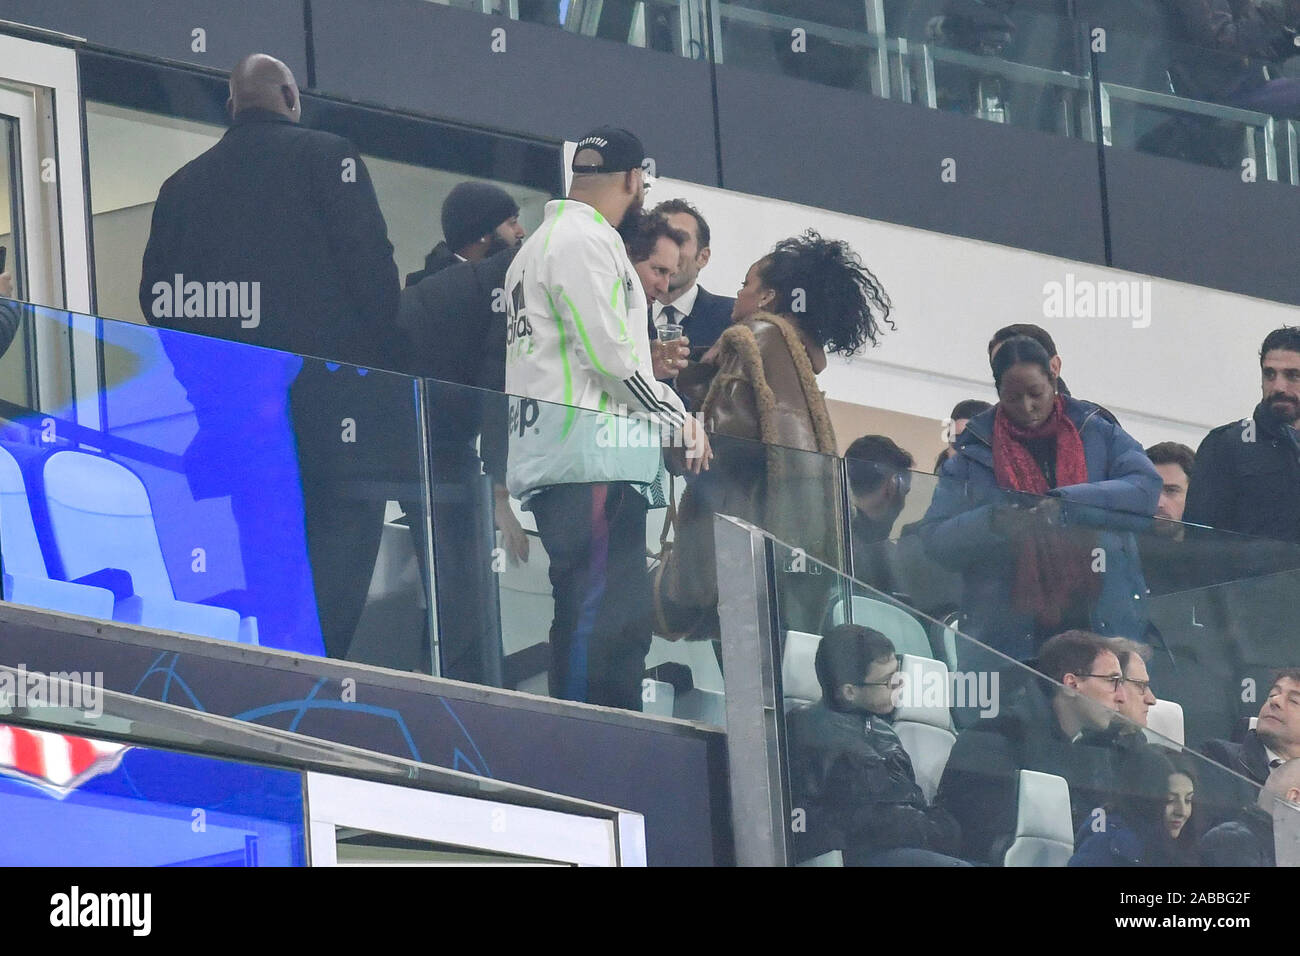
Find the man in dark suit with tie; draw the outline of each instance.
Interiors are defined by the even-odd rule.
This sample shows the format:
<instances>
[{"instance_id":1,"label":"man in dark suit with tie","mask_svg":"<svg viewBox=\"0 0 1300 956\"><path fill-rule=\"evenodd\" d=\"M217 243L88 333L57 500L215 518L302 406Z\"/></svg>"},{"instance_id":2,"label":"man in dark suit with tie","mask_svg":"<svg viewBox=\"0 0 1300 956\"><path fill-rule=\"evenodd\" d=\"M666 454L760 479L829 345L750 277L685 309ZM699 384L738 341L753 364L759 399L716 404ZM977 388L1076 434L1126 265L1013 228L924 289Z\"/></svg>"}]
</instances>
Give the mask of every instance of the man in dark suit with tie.
<instances>
[{"instance_id":1,"label":"man in dark suit with tie","mask_svg":"<svg viewBox=\"0 0 1300 956\"><path fill-rule=\"evenodd\" d=\"M686 233L689 241L682 246L679 269L670 279L668 292L652 303L651 340L655 339L655 327L670 323L682 325L684 334L690 341L692 359L698 359L712 346L731 323L731 314L735 299L712 294L698 284L698 275L710 259L710 230L702 215L691 203L681 199L671 199L657 205L651 213L663 216L673 228Z\"/></svg>"},{"instance_id":2,"label":"man in dark suit with tie","mask_svg":"<svg viewBox=\"0 0 1300 956\"><path fill-rule=\"evenodd\" d=\"M1287 668L1277 673L1259 715L1255 729L1248 732L1243 743L1220 740L1207 741L1203 750L1207 756L1232 770L1261 784L1266 781L1270 772L1288 760L1300 757L1300 668Z\"/></svg>"}]
</instances>

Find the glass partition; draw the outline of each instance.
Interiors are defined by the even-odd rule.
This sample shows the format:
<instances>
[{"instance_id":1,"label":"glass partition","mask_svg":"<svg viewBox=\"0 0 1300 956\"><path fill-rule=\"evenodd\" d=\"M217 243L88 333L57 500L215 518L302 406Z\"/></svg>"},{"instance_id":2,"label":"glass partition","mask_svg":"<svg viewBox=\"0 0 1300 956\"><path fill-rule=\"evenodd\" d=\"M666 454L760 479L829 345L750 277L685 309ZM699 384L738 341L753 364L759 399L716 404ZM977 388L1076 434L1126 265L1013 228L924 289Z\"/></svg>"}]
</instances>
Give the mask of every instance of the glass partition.
<instances>
[{"instance_id":1,"label":"glass partition","mask_svg":"<svg viewBox=\"0 0 1300 956\"><path fill-rule=\"evenodd\" d=\"M1219 31L1153 0L1065 4L956 4L927 0L872 0L856 6L783 0L714 0L711 6L718 62L1060 135L1094 141L1098 115L1105 144L1237 171L1247 158L1256 165L1258 178L1300 183L1295 121L1300 118L1300 93L1285 64L1298 50L1278 18L1249 12L1231 15L1252 20L1247 26L1223 25Z\"/></svg>"},{"instance_id":2,"label":"glass partition","mask_svg":"<svg viewBox=\"0 0 1300 956\"><path fill-rule=\"evenodd\" d=\"M786 534L802 530L809 555L842 564L842 492L836 458L718 436L711 470L693 475L684 436L667 422L545 403L131 323L26 306L40 338L71 342L78 354L100 354L101 383L78 382L75 399L53 407L6 403L2 444L5 599L49 609L287 651L320 655L681 718L724 723L710 524L715 511L746 515ZM813 626L825 610L821 594L811 591L790 625ZM30 368L33 358L16 342L16 368Z\"/></svg>"},{"instance_id":3,"label":"glass partition","mask_svg":"<svg viewBox=\"0 0 1300 956\"><path fill-rule=\"evenodd\" d=\"M1256 842L1261 784L1184 745L1181 721L1169 719L1170 699L1159 684L1160 700L1152 706L1146 685L1121 663L1127 645L1088 632L1067 629L1041 644L1033 660L1020 661L803 555L800 549L734 523L728 534L751 537L757 554L767 553L776 612L794 595L792 565L825 578L829 590L852 591L859 606L854 625L836 626L832 618L813 632L777 626L771 651L780 773L773 791L783 803L785 862L809 865L934 866L987 865L1024 866L1227 865L1223 853ZM747 767L744 753L732 753L734 767ZM1215 675L1203 674L1201 692L1214 685ZM769 610L762 601L751 612L761 617Z\"/></svg>"},{"instance_id":4,"label":"glass partition","mask_svg":"<svg viewBox=\"0 0 1300 956\"><path fill-rule=\"evenodd\" d=\"M745 0L713 3L718 62L786 75L825 85L1005 123L1072 136L1091 136L1086 59L1080 68L1074 21L1039 10L1017 10L1007 16L989 7L977 17L942 15L941 4L903 0L878 0L858 5L796 3L785 0Z\"/></svg>"},{"instance_id":5,"label":"glass partition","mask_svg":"<svg viewBox=\"0 0 1300 956\"><path fill-rule=\"evenodd\" d=\"M976 491L953 479L912 472L905 478L900 513L873 522L859 505L873 506L880 495L865 494L853 507L847 549L854 579L940 622L929 633L951 667L959 658L954 634L959 631L1023 661L1032 658L1044 639L1071 626L1138 640L1149 648L1146 667L1159 692L1167 688L1183 704L1187 743L1198 747L1212 739L1230 739L1247 718L1257 715L1273 671L1300 664L1284 618L1300 571L1300 545L993 489ZM856 620L849 605L835 609L834 622ZM1025 569L1039 559L1037 584Z\"/></svg>"},{"instance_id":6,"label":"glass partition","mask_svg":"<svg viewBox=\"0 0 1300 956\"><path fill-rule=\"evenodd\" d=\"M37 340L70 341L79 353L100 354L101 382L78 382L76 400L46 407L4 406L4 598L43 607L288 651L362 659L376 639L406 668L431 672L425 595L419 581L400 588L401 572L417 561L402 521L423 523L426 497L416 382L403 376L187 334L37 307L26 307Z\"/></svg>"},{"instance_id":7,"label":"glass partition","mask_svg":"<svg viewBox=\"0 0 1300 956\"><path fill-rule=\"evenodd\" d=\"M507 17L514 20L562 28L567 31L675 54L694 59L704 59L707 41L705 14L707 0L427 0L435 3L471 11Z\"/></svg>"},{"instance_id":8,"label":"glass partition","mask_svg":"<svg viewBox=\"0 0 1300 956\"><path fill-rule=\"evenodd\" d=\"M103 382L58 405L3 404L3 597L16 603L290 651L314 654L724 725L725 703L712 520L718 514L742 518L802 549L787 569L782 626L812 632L834 623L861 621L857 582L927 616L926 633L951 667L962 663L954 634L963 633L1018 660L1032 659L1044 639L1072 626L1149 645L1150 679L1186 696L1186 738L1192 746L1231 737L1265 700L1272 670L1296 665L1286 618L1300 547L1114 511L1069 496L1038 498L921 474L896 475L897 493L879 510L840 458L714 434L710 469L692 474L684 436L663 421L562 406L127 323L20 305L37 334L14 340L16 375L31 367L27 341L59 341L102 353ZM833 579L798 569L804 559L842 573ZM1221 677L1214 690L1192 692L1210 671Z\"/></svg>"},{"instance_id":9,"label":"glass partition","mask_svg":"<svg viewBox=\"0 0 1300 956\"><path fill-rule=\"evenodd\" d=\"M585 801L333 743L326 744L298 734L105 690L95 682L0 665L0 797L13 838L0 841L0 859L11 865L80 865L291 866L335 864L530 863L644 865L644 828L638 815Z\"/></svg>"},{"instance_id":10,"label":"glass partition","mask_svg":"<svg viewBox=\"0 0 1300 956\"><path fill-rule=\"evenodd\" d=\"M1248 159L1253 179L1297 183L1293 120L1300 118L1300 95L1291 79L1280 77L1282 61L1185 42L1186 29L1166 27L1147 34L1135 34L1119 28L1106 32L1106 52L1097 58L1097 95L1105 144L1240 173Z\"/></svg>"},{"instance_id":11,"label":"glass partition","mask_svg":"<svg viewBox=\"0 0 1300 956\"><path fill-rule=\"evenodd\" d=\"M722 724L724 720L712 530L715 513L739 514L790 534L799 531L808 553L835 564L842 563L842 492L836 458L729 436L712 436L712 465L696 475L689 466L693 450L673 427L640 415L596 412L426 380L431 442L432 532L443 675L460 676L453 662L482 662L482 648L489 645L498 656L496 677L483 669L479 682L576 699L609 702L614 689L596 690L597 673L618 674L624 707L631 687L645 712ZM824 598L814 587L801 607L790 609L792 623L813 624L826 612ZM589 642L586 678L568 662L578 642ZM643 489L629 497L614 480Z\"/></svg>"}]
</instances>

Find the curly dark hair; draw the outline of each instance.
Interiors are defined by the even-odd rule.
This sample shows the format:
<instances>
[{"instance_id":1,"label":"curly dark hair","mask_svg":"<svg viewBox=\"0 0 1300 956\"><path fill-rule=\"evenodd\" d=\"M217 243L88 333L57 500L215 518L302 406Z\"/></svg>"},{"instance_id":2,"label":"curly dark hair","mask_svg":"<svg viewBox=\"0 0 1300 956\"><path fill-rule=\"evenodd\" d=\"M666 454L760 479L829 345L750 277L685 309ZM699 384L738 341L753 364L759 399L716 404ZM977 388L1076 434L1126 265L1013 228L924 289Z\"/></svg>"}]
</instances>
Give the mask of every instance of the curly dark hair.
<instances>
[{"instance_id":1,"label":"curly dark hair","mask_svg":"<svg viewBox=\"0 0 1300 956\"><path fill-rule=\"evenodd\" d=\"M893 305L878 279L862 263L858 255L843 241L826 239L810 228L800 236L783 239L758 264L759 276L764 286L777 294L770 311L794 316L804 331L826 350L844 355L853 355L869 341L874 347L883 331L880 324L887 324L892 331L897 325L888 317Z\"/></svg>"}]
</instances>

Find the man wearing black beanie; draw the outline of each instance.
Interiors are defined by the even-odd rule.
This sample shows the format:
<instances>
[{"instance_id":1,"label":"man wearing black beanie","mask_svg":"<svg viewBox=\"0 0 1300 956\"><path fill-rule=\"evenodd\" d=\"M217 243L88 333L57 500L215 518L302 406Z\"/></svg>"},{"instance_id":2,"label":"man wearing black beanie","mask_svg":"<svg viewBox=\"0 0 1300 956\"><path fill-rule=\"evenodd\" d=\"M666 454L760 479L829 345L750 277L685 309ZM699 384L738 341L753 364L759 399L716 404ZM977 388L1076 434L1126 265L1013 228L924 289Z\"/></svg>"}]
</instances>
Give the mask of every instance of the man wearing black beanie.
<instances>
[{"instance_id":1,"label":"man wearing black beanie","mask_svg":"<svg viewBox=\"0 0 1300 956\"><path fill-rule=\"evenodd\" d=\"M467 181L457 184L449 193L442 206L441 221L444 238L426 257L424 268L406 277L405 284L407 288L457 262L478 262L506 248L518 247L526 232L518 222L519 208L515 200L504 190L490 183Z\"/></svg>"}]
</instances>

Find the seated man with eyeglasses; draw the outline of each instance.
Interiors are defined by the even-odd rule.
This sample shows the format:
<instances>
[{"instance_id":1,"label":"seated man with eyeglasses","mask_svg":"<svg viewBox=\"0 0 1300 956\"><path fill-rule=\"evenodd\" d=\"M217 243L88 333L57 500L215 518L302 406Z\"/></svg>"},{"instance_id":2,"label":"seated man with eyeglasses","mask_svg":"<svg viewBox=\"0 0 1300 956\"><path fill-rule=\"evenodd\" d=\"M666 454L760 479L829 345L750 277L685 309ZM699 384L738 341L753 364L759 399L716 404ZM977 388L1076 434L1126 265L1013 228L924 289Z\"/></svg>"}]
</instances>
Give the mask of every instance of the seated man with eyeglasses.
<instances>
[{"instance_id":1,"label":"seated man with eyeglasses","mask_svg":"<svg viewBox=\"0 0 1300 956\"><path fill-rule=\"evenodd\" d=\"M795 812L792 824L797 859L806 860L833 850L841 850L847 866L968 866L953 856L961 840L958 826L948 813L929 807L915 777L912 763L890 721L902 683L895 647L879 632L859 625L845 624L832 628L820 641L814 663L823 698L788 715L791 780Z\"/></svg>"},{"instance_id":2,"label":"seated man with eyeglasses","mask_svg":"<svg viewBox=\"0 0 1300 956\"><path fill-rule=\"evenodd\" d=\"M994 716L959 734L941 779L935 804L951 812L961 826L964 838L962 856L973 861L1000 864L1016 834L1018 771L1025 769L1061 776L1069 783L1072 821L1076 832L1095 810L1120 796L1153 795L1166 783L1153 750L1143 739L1122 733L1132 725L1120 715L1132 694L1119 660L1107 639L1088 631L1072 630L1054 636L1043 644L1035 668L1052 682L1030 678ZM1004 673L1001 687L1010 683Z\"/></svg>"},{"instance_id":3,"label":"seated man with eyeglasses","mask_svg":"<svg viewBox=\"0 0 1300 956\"><path fill-rule=\"evenodd\" d=\"M1152 690L1146 663L1151 659L1152 651L1150 646L1127 638L1117 637L1108 639L1108 644L1118 659L1124 678L1122 687L1125 691L1124 700L1119 709L1120 714L1130 722L1119 729L1123 733L1144 738L1140 731L1148 725L1148 713L1158 700Z\"/></svg>"}]
</instances>

